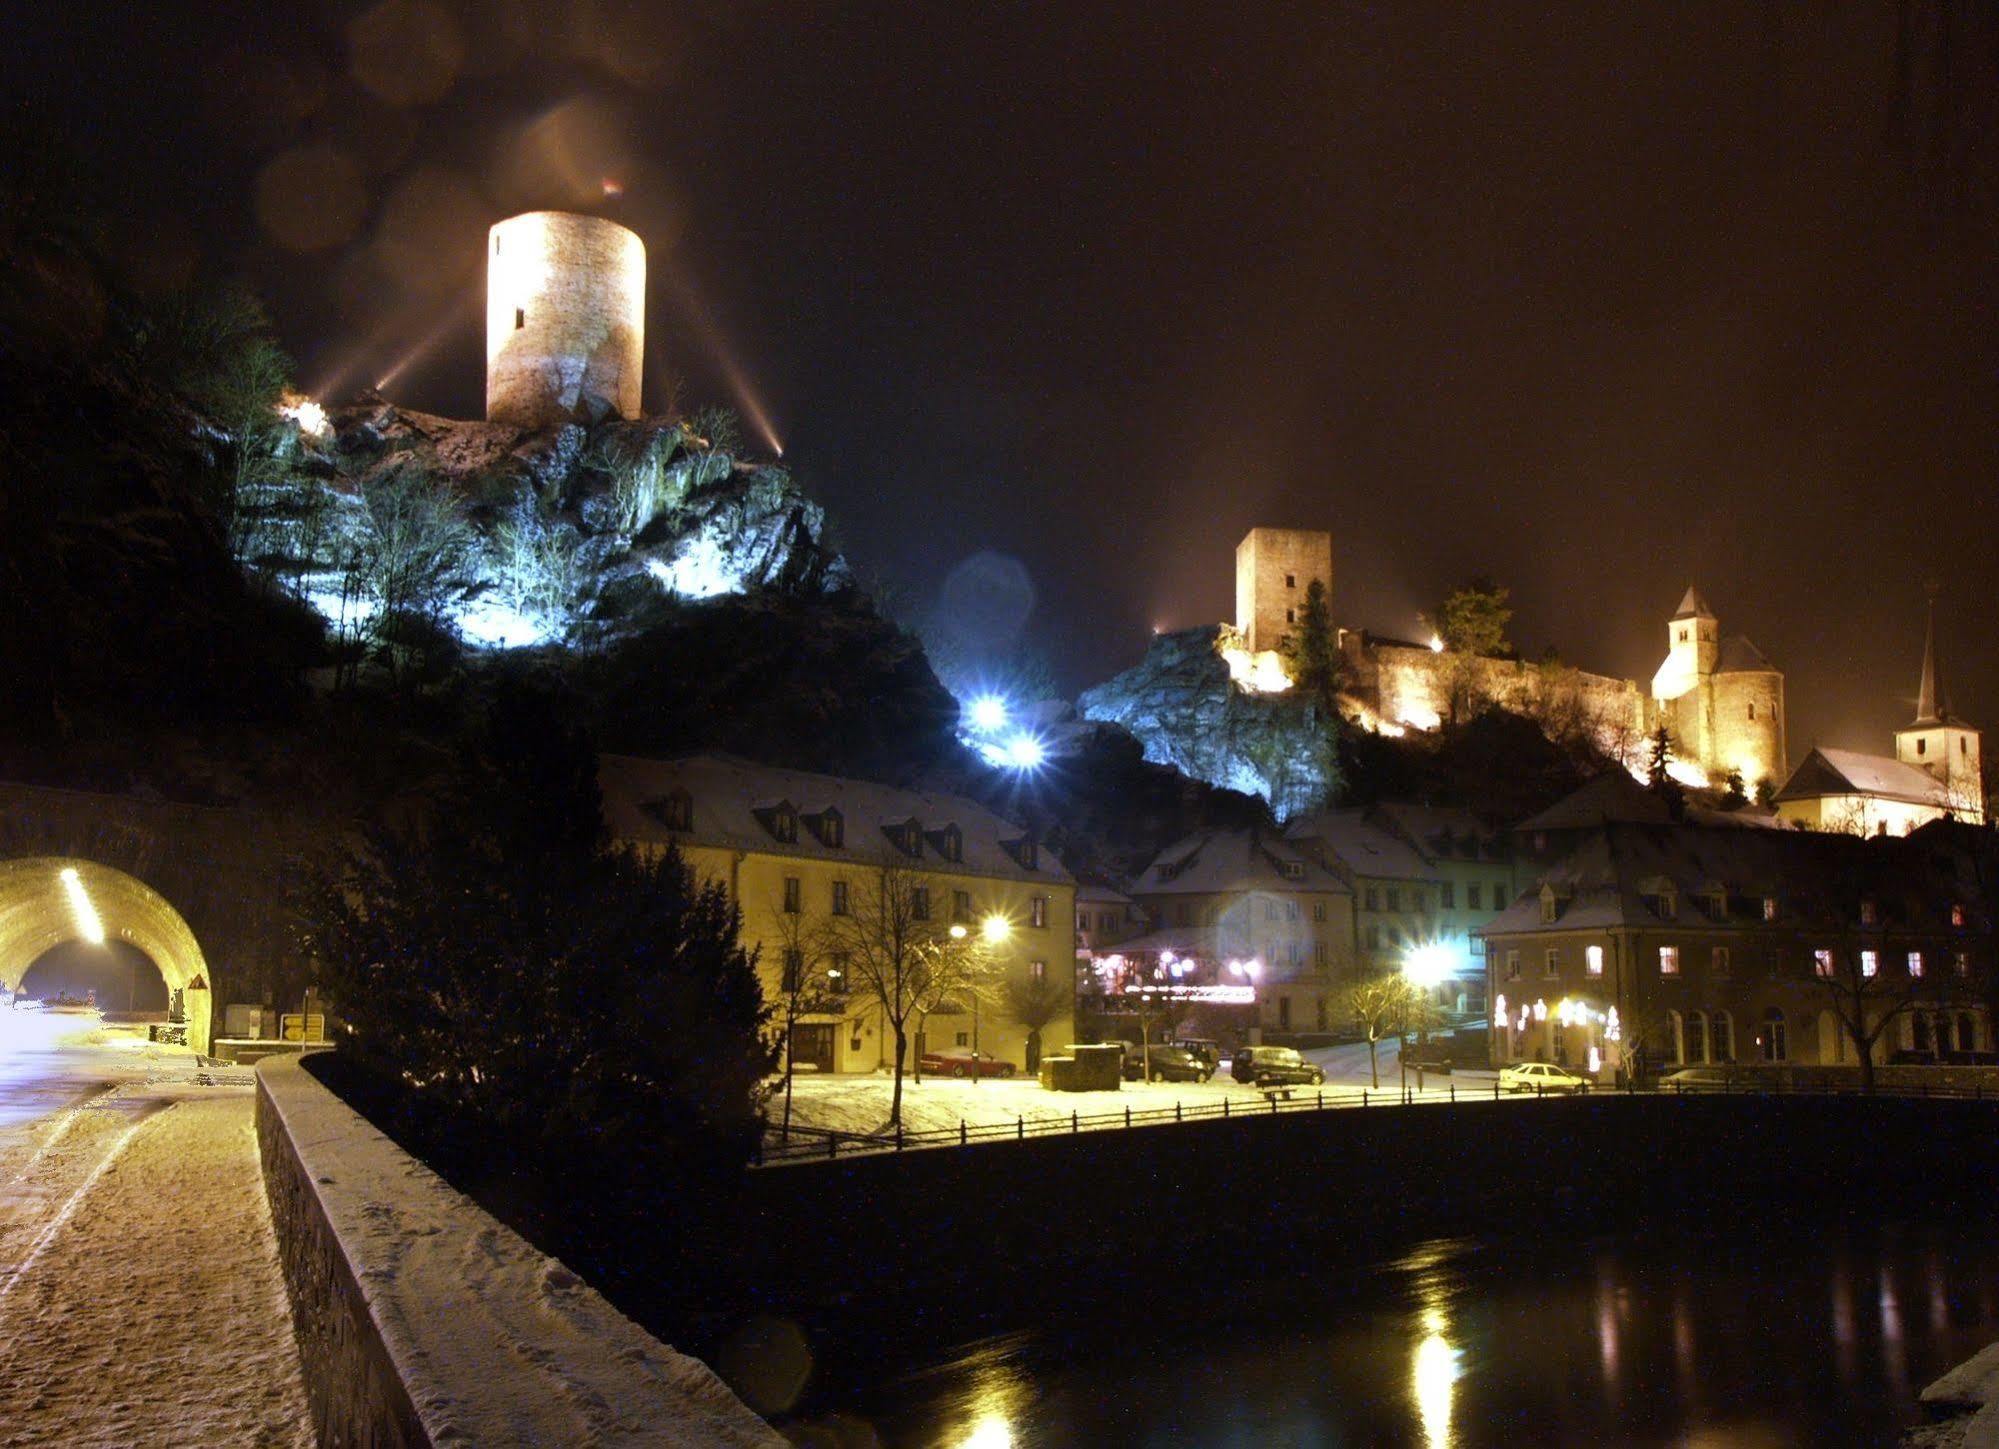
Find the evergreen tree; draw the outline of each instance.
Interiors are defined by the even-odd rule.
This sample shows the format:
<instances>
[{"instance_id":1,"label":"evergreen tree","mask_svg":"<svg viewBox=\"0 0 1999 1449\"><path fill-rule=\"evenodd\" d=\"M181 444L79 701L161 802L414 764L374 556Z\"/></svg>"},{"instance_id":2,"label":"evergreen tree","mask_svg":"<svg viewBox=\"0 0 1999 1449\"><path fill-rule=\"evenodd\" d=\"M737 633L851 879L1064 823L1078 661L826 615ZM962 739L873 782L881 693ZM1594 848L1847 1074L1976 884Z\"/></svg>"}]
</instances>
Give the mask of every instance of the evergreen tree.
<instances>
[{"instance_id":1,"label":"evergreen tree","mask_svg":"<svg viewBox=\"0 0 1999 1449\"><path fill-rule=\"evenodd\" d=\"M1513 612L1507 603L1510 592L1482 575L1454 590L1427 619L1446 648L1455 653L1479 657L1495 657L1507 654L1512 649L1505 632Z\"/></svg>"},{"instance_id":2,"label":"evergreen tree","mask_svg":"<svg viewBox=\"0 0 1999 1449\"><path fill-rule=\"evenodd\" d=\"M387 1127L411 1135L446 1166L483 1174L527 1164L545 1199L588 1181L592 1202L622 1217L668 1211L658 1184L723 1174L755 1152L764 1077L774 1058L753 957L739 945L739 913L719 887L700 885L675 851L649 857L606 845L591 744L556 698L524 686L503 684L476 747L469 749L440 797L413 823L379 827L311 889L303 906L308 948L341 1022L341 1055L387 1093Z\"/></svg>"},{"instance_id":3,"label":"evergreen tree","mask_svg":"<svg viewBox=\"0 0 1999 1449\"><path fill-rule=\"evenodd\" d=\"M1731 768L1725 778L1722 805L1731 810L1741 808L1749 802L1743 777L1739 769Z\"/></svg>"},{"instance_id":4,"label":"evergreen tree","mask_svg":"<svg viewBox=\"0 0 1999 1449\"><path fill-rule=\"evenodd\" d=\"M1298 630L1288 651L1286 660L1295 688L1318 704L1322 713L1328 720L1337 719L1337 695L1342 681L1343 663L1330 620L1326 588L1321 580L1314 579L1309 584Z\"/></svg>"},{"instance_id":5,"label":"evergreen tree","mask_svg":"<svg viewBox=\"0 0 1999 1449\"><path fill-rule=\"evenodd\" d=\"M1647 787L1661 796L1675 819L1679 818L1684 808L1685 800L1684 786L1670 774L1669 766L1672 756L1672 741L1668 729L1662 724L1651 737L1647 776Z\"/></svg>"}]
</instances>

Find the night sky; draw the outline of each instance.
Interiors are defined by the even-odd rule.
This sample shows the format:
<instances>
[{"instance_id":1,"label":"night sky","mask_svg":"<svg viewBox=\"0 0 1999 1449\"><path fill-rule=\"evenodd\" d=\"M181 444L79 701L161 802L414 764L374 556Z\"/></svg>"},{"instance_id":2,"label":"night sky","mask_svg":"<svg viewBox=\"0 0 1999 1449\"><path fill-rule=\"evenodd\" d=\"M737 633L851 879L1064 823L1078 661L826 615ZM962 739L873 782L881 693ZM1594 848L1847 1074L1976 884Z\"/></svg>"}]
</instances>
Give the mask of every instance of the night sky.
<instances>
[{"instance_id":1,"label":"night sky","mask_svg":"<svg viewBox=\"0 0 1999 1449\"><path fill-rule=\"evenodd\" d=\"M1338 622L1409 635L1418 610L1476 571L1512 586L1519 646L1647 681L1664 649L1664 621L1689 581L1788 672L1793 759L1815 742L1883 751L1914 705L1926 578L1945 583L1945 677L1961 714L1999 727L1992 485L1999 463L1993 141L1999 31L1964 0L1912 0L1909 81L1898 83L1897 7L1416 5L728 5L288 4L144 7L90 3L9 7L5 94L66 130L110 198L136 274L158 284L196 272L247 277L269 300L307 387L337 394L395 372L388 393L414 407L473 417L482 408L481 263L486 224L532 205L609 211L650 247L648 404L726 402L773 429L801 480L833 510L848 556L925 603L958 565L990 549L1020 562L1039 596L1024 633L1072 690L1135 661L1150 632L1229 616L1234 541L1254 523L1330 528Z\"/></svg>"}]
</instances>

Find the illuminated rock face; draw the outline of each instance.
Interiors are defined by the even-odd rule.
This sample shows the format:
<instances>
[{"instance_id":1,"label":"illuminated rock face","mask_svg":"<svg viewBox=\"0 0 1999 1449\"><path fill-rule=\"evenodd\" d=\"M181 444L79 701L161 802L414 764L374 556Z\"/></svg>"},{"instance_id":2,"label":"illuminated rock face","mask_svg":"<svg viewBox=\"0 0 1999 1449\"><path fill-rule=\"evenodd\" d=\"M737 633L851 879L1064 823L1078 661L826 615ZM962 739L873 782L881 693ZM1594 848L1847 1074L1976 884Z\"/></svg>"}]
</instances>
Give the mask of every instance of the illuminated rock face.
<instances>
[{"instance_id":1,"label":"illuminated rock face","mask_svg":"<svg viewBox=\"0 0 1999 1449\"><path fill-rule=\"evenodd\" d=\"M562 212L529 212L493 225L488 239L487 380L486 415L491 422L536 430L574 421L593 423L611 415L628 419L640 416L646 275L645 248L636 234L612 221Z\"/></svg>"},{"instance_id":2,"label":"illuminated rock face","mask_svg":"<svg viewBox=\"0 0 1999 1449\"><path fill-rule=\"evenodd\" d=\"M1311 700L1295 691L1274 694L1247 692L1232 683L1229 665L1218 649L1227 626L1211 626L1155 636L1142 663L1081 695L1077 706L1082 718L1121 725L1139 740L1147 760L1172 766L1195 780L1263 797L1281 819L1307 812L1327 803L1337 779L1337 759L1327 740L1327 728Z\"/></svg>"}]
</instances>

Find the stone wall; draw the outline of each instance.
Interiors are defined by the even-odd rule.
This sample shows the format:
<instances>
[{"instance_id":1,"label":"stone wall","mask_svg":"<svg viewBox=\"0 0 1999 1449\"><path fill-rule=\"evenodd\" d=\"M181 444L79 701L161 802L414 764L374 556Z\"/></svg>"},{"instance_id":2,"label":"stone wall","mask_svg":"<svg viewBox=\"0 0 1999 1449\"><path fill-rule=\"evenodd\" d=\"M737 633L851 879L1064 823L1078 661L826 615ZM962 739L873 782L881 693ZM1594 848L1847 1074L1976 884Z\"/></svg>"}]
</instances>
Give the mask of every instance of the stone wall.
<instances>
[{"instance_id":1,"label":"stone wall","mask_svg":"<svg viewBox=\"0 0 1999 1449\"><path fill-rule=\"evenodd\" d=\"M1333 582L1331 535L1324 531L1257 527L1248 532L1236 548L1236 626L1245 634L1250 653L1283 649L1285 636L1296 632L1310 583L1316 579L1325 584L1329 601Z\"/></svg>"},{"instance_id":2,"label":"stone wall","mask_svg":"<svg viewBox=\"0 0 1999 1449\"><path fill-rule=\"evenodd\" d=\"M1712 783L1720 785L1730 770L1740 771L1745 788L1753 793L1760 782L1769 781L1773 789L1783 784L1788 774L1786 749L1783 675L1775 671L1736 671L1713 675L1713 730L1710 761L1705 762Z\"/></svg>"},{"instance_id":3,"label":"stone wall","mask_svg":"<svg viewBox=\"0 0 1999 1449\"><path fill-rule=\"evenodd\" d=\"M1349 632L1346 651L1353 691L1387 723L1429 730L1450 717L1452 696L1483 701L1540 720L1556 734L1572 730L1590 733L1613 754L1641 738L1645 730L1647 701L1636 682L1597 675L1565 666L1486 658L1372 640Z\"/></svg>"},{"instance_id":4,"label":"stone wall","mask_svg":"<svg viewBox=\"0 0 1999 1449\"><path fill-rule=\"evenodd\" d=\"M536 1444L777 1446L784 1443L701 1363L676 1352L631 1323L557 1260L539 1252L385 1137L316 1079L304 1059L285 1056L258 1064L257 1124L264 1174L320 1445Z\"/></svg>"},{"instance_id":5,"label":"stone wall","mask_svg":"<svg viewBox=\"0 0 1999 1449\"><path fill-rule=\"evenodd\" d=\"M534 430L574 421L599 422L607 413L630 419L641 416L646 260L643 242L628 229L605 219L560 212L529 212L493 225L488 240L487 419Z\"/></svg>"}]
</instances>

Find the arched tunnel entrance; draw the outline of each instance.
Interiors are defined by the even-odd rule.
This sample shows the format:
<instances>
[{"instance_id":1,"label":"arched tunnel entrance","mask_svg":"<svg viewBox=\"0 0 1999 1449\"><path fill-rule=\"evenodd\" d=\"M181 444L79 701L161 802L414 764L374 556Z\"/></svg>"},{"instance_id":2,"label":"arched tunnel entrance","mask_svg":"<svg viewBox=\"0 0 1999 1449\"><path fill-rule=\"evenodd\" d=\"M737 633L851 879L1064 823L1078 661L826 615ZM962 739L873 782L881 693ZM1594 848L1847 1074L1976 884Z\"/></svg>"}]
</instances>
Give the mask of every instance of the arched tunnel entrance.
<instances>
[{"instance_id":1,"label":"arched tunnel entrance","mask_svg":"<svg viewBox=\"0 0 1999 1449\"><path fill-rule=\"evenodd\" d=\"M122 871L86 859L43 856L0 861L0 985L19 993L33 967L39 977L52 979L66 964L79 971L80 952L55 949L72 943L109 948L105 959L130 977L138 952L155 966L161 984L149 986L156 1000L162 985L168 1005L178 996L190 1046L204 1053L211 1050L212 993L209 969L194 934L177 910L149 885ZM121 1010L122 993L100 1004Z\"/></svg>"}]
</instances>

